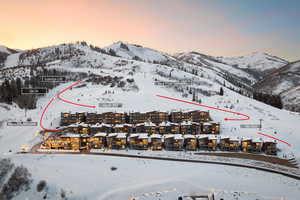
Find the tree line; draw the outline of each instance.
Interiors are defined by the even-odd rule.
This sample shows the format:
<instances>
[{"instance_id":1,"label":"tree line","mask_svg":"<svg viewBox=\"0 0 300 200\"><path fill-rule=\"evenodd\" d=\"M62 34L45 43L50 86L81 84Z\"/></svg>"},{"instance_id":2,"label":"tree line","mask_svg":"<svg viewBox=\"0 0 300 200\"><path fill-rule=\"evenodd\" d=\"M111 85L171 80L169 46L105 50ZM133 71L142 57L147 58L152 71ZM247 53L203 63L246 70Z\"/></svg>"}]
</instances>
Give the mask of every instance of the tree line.
<instances>
[{"instance_id":1,"label":"tree line","mask_svg":"<svg viewBox=\"0 0 300 200\"><path fill-rule=\"evenodd\" d=\"M267 104L278 108L281 109L283 108L283 106L281 98L279 95L275 95L264 93L258 92L254 92L253 94L253 98L256 100L260 101Z\"/></svg>"},{"instance_id":2,"label":"tree line","mask_svg":"<svg viewBox=\"0 0 300 200\"><path fill-rule=\"evenodd\" d=\"M44 82L41 80L41 76L63 76L67 77L67 80L78 80L87 77L87 73L75 73L77 74L71 72L61 71L54 69L50 69L42 68L42 70L34 70L34 68L30 68L30 77L24 77L22 78L18 77L10 79L5 79L0 86L0 102L10 104L15 103L22 109L35 109L38 97L45 95L43 94L21 94L21 88L42 88L51 89L57 86L60 82Z\"/></svg>"}]
</instances>

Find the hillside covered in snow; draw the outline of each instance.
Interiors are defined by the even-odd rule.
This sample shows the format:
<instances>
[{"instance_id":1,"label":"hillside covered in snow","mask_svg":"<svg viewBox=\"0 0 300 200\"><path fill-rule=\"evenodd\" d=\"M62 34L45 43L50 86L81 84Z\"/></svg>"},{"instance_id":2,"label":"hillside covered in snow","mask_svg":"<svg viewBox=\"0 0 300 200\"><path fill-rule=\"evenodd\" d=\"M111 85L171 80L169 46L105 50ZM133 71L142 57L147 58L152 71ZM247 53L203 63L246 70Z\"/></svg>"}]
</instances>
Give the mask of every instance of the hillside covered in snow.
<instances>
[{"instance_id":1,"label":"hillside covered in snow","mask_svg":"<svg viewBox=\"0 0 300 200\"><path fill-rule=\"evenodd\" d=\"M263 80L257 83L256 82L255 88L268 93L272 93L279 94L282 98L285 108L295 111L300 111L299 103L300 101L299 84L300 86L300 61L297 61L286 65L281 68L280 68L266 76Z\"/></svg>"},{"instance_id":2,"label":"hillside covered in snow","mask_svg":"<svg viewBox=\"0 0 300 200\"><path fill-rule=\"evenodd\" d=\"M34 96L36 104L34 109L21 109L14 95L9 103L0 102L0 112L5 114L0 115L0 157L10 159L14 166L23 166L26 170L26 182L28 187L14 193L14 199L32 199L36 197L50 199L116 199L138 199L142 200L175 199L179 196L215 193L220 199L256 199L265 200L285 198L291 200L297 200L300 190L299 181L281 175L250 169L218 165L193 163L180 163L165 161L90 155L19 154L22 146L31 147L42 141L43 137L37 133L42 129L39 125L44 108L54 98L43 119L43 125L48 128L55 128L59 126L61 112L143 112L156 110L169 112L170 111L202 110L209 111L213 121L221 124L221 135L242 137L263 138L256 133L259 131L288 142L291 146L281 142L277 142L278 157L300 159L299 114L267 105L251 98L251 86L258 81L257 77L245 70L245 66L251 65L256 70L256 64L245 59L234 62L193 52L177 54L173 56L141 46L118 42L108 47L101 48L79 42L11 53L1 62L3 66L0 71L0 83L14 80L20 78L22 86L33 87L40 86L38 77L48 74L67 77L65 82L51 85L47 94ZM56 97L59 92L79 80L83 82L79 87L75 87L63 94L64 98L80 104L93 105L93 108L67 104ZM38 122L38 126L7 126L8 121L28 121ZM240 120L224 120L225 118L236 119L242 117L235 114L221 111L220 108L248 115L250 119L246 121ZM157 94L213 107L217 109L160 98ZM122 103L122 107L106 108L100 107L99 103L105 102ZM243 128L242 124L258 124L261 120L263 124L262 129ZM277 69L284 61L279 59L275 61ZM38 189L41 180L45 180L44 188ZM192 155L192 152L181 152L185 155ZM270 69L268 64L261 64L267 68ZM236 66L236 62L244 63ZM298 68L293 65L289 69ZM164 150L162 154L169 155ZM223 93L219 92L222 87ZM2 192L1 178L0 187Z\"/></svg>"},{"instance_id":3,"label":"hillside covered in snow","mask_svg":"<svg viewBox=\"0 0 300 200\"><path fill-rule=\"evenodd\" d=\"M248 55L237 57L216 57L216 59L222 62L235 67L252 71L253 72L259 73L262 75L266 75L274 70L278 69L283 66L289 63L285 60L281 58L264 53L255 52L253 53Z\"/></svg>"}]
</instances>

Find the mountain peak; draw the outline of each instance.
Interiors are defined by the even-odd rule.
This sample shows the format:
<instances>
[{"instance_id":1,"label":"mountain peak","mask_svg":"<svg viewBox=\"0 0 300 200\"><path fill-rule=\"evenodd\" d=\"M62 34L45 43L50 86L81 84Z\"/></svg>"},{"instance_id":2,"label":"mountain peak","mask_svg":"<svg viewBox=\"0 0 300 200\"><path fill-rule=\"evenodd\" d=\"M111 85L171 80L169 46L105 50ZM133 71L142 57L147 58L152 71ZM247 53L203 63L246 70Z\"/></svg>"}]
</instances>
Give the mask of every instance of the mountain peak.
<instances>
[{"instance_id":1,"label":"mountain peak","mask_svg":"<svg viewBox=\"0 0 300 200\"><path fill-rule=\"evenodd\" d=\"M19 52L17 50L11 49L5 46L1 45L0 46L0 52L2 53L11 54Z\"/></svg>"},{"instance_id":2,"label":"mountain peak","mask_svg":"<svg viewBox=\"0 0 300 200\"><path fill-rule=\"evenodd\" d=\"M283 59L269 54L264 52L254 52L243 56L233 57L216 57L218 60L224 63L241 68L245 68L259 71L263 72L271 70L277 69L289 63L287 61Z\"/></svg>"},{"instance_id":3,"label":"mountain peak","mask_svg":"<svg viewBox=\"0 0 300 200\"><path fill-rule=\"evenodd\" d=\"M168 59L173 59L167 54L150 48L135 44L131 44L127 42L122 41L118 41L109 46L107 46L103 48L107 51L111 50L115 51L116 55L124 58L137 60L142 61L151 62L158 61L164 61Z\"/></svg>"}]
</instances>

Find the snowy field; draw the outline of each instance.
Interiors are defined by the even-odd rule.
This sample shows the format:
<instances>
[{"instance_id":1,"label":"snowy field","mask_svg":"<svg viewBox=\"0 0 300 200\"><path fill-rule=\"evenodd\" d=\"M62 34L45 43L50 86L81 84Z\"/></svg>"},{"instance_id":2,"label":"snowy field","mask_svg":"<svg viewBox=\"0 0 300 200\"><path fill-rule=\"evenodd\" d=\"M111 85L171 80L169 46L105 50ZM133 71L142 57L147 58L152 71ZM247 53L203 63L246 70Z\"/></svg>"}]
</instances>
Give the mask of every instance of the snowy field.
<instances>
[{"instance_id":1,"label":"snowy field","mask_svg":"<svg viewBox=\"0 0 300 200\"><path fill-rule=\"evenodd\" d=\"M262 199L279 199L283 198L293 200L297 200L300 193L300 186L298 181L278 175L275 175L254 170L205 164L177 163L166 161L145 160L141 159L119 158L82 155L16 155L12 157L15 162L25 165L30 171L34 172L34 178L37 180L46 180L50 187L55 189L51 191L54 200L58 188L64 188L69 199L109 199L113 200L128 199L131 197L141 197L139 199L158 199L155 194L160 193L160 199L174 199L178 195L208 194L213 191L242 192L253 193ZM113 171L110 167L116 167L117 169ZM32 192L27 195L36 195ZM145 197L152 194L151 198Z\"/></svg>"}]
</instances>

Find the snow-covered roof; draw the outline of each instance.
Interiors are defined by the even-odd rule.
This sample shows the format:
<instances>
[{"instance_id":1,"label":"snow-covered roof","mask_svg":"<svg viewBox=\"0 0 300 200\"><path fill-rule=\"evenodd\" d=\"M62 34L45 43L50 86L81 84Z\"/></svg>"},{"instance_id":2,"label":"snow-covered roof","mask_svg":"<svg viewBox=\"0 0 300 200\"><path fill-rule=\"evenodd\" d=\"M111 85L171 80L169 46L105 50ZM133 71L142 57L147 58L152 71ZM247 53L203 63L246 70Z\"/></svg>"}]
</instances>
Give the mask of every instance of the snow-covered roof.
<instances>
[{"instance_id":1,"label":"snow-covered roof","mask_svg":"<svg viewBox=\"0 0 300 200\"><path fill-rule=\"evenodd\" d=\"M230 137L231 136L226 136L222 135L221 134L220 139L229 139Z\"/></svg>"},{"instance_id":2,"label":"snow-covered roof","mask_svg":"<svg viewBox=\"0 0 300 200\"><path fill-rule=\"evenodd\" d=\"M162 137L166 138L173 138L174 136L174 134L167 134Z\"/></svg>"},{"instance_id":3,"label":"snow-covered roof","mask_svg":"<svg viewBox=\"0 0 300 200\"><path fill-rule=\"evenodd\" d=\"M122 125L125 126L133 127L135 125L126 123Z\"/></svg>"},{"instance_id":4,"label":"snow-covered roof","mask_svg":"<svg viewBox=\"0 0 300 200\"><path fill-rule=\"evenodd\" d=\"M115 126L116 128L120 128L124 127L124 124L116 124Z\"/></svg>"},{"instance_id":5,"label":"snow-covered roof","mask_svg":"<svg viewBox=\"0 0 300 200\"><path fill-rule=\"evenodd\" d=\"M207 122L206 122L202 124L208 126L213 125L211 123Z\"/></svg>"},{"instance_id":6,"label":"snow-covered roof","mask_svg":"<svg viewBox=\"0 0 300 200\"><path fill-rule=\"evenodd\" d=\"M241 140L239 136L230 136L230 141L238 141L239 142Z\"/></svg>"},{"instance_id":7,"label":"snow-covered roof","mask_svg":"<svg viewBox=\"0 0 300 200\"><path fill-rule=\"evenodd\" d=\"M252 138L248 137L242 137L241 141L242 140L243 141L252 140Z\"/></svg>"},{"instance_id":8,"label":"snow-covered roof","mask_svg":"<svg viewBox=\"0 0 300 200\"><path fill-rule=\"evenodd\" d=\"M265 138L264 137L263 142L273 143L277 143L276 140L275 140L271 138Z\"/></svg>"},{"instance_id":9,"label":"snow-covered roof","mask_svg":"<svg viewBox=\"0 0 300 200\"><path fill-rule=\"evenodd\" d=\"M117 138L121 139L126 138L127 134L128 133L117 133L116 139Z\"/></svg>"},{"instance_id":10,"label":"snow-covered roof","mask_svg":"<svg viewBox=\"0 0 300 200\"><path fill-rule=\"evenodd\" d=\"M101 123L102 124L97 123L90 126L92 127L96 127L94 128L101 127L105 127L103 126L108 127L112 127L112 125L111 124Z\"/></svg>"},{"instance_id":11,"label":"snow-covered roof","mask_svg":"<svg viewBox=\"0 0 300 200\"><path fill-rule=\"evenodd\" d=\"M184 139L182 135L183 134L175 134L174 137L175 140L183 140Z\"/></svg>"},{"instance_id":12,"label":"snow-covered roof","mask_svg":"<svg viewBox=\"0 0 300 200\"><path fill-rule=\"evenodd\" d=\"M89 125L83 122L82 122L77 125L84 127L89 127Z\"/></svg>"},{"instance_id":13,"label":"snow-covered roof","mask_svg":"<svg viewBox=\"0 0 300 200\"><path fill-rule=\"evenodd\" d=\"M148 139L148 134L146 133L141 133L143 134L139 134L138 138L141 139Z\"/></svg>"},{"instance_id":14,"label":"snow-covered roof","mask_svg":"<svg viewBox=\"0 0 300 200\"><path fill-rule=\"evenodd\" d=\"M211 140L216 140L217 138L217 136L215 135L210 135L207 137Z\"/></svg>"},{"instance_id":15,"label":"snow-covered roof","mask_svg":"<svg viewBox=\"0 0 300 200\"><path fill-rule=\"evenodd\" d=\"M260 143L263 142L262 138L253 138L252 141L256 143Z\"/></svg>"},{"instance_id":16,"label":"snow-covered roof","mask_svg":"<svg viewBox=\"0 0 300 200\"><path fill-rule=\"evenodd\" d=\"M186 139L195 139L197 137L195 135L187 134L188 135L184 135L182 136Z\"/></svg>"},{"instance_id":17,"label":"snow-covered roof","mask_svg":"<svg viewBox=\"0 0 300 200\"><path fill-rule=\"evenodd\" d=\"M61 137L80 137L80 134L70 133L66 133L60 136Z\"/></svg>"},{"instance_id":18,"label":"snow-covered roof","mask_svg":"<svg viewBox=\"0 0 300 200\"><path fill-rule=\"evenodd\" d=\"M129 137L130 138L138 137L140 135L136 133L132 133L134 134L130 134Z\"/></svg>"},{"instance_id":19,"label":"snow-covered roof","mask_svg":"<svg viewBox=\"0 0 300 200\"><path fill-rule=\"evenodd\" d=\"M161 140L162 136L159 134L153 134L149 137L152 138L160 138Z\"/></svg>"},{"instance_id":20,"label":"snow-covered roof","mask_svg":"<svg viewBox=\"0 0 300 200\"><path fill-rule=\"evenodd\" d=\"M183 134L168 134L164 135L164 137L165 139L169 138L173 138L179 140L180 139L184 139L182 135Z\"/></svg>"},{"instance_id":21,"label":"snow-covered roof","mask_svg":"<svg viewBox=\"0 0 300 200\"><path fill-rule=\"evenodd\" d=\"M101 126L112 127L112 125L111 124L101 123Z\"/></svg>"},{"instance_id":22,"label":"snow-covered roof","mask_svg":"<svg viewBox=\"0 0 300 200\"><path fill-rule=\"evenodd\" d=\"M73 128L74 126L74 128L77 127L78 127L78 123L74 123L76 124L72 124L68 125L69 128Z\"/></svg>"},{"instance_id":23,"label":"snow-covered roof","mask_svg":"<svg viewBox=\"0 0 300 200\"><path fill-rule=\"evenodd\" d=\"M190 121L184 121L179 124L181 125L192 125L192 122Z\"/></svg>"},{"instance_id":24,"label":"snow-covered roof","mask_svg":"<svg viewBox=\"0 0 300 200\"><path fill-rule=\"evenodd\" d=\"M149 121L145 122L144 121L144 126L156 126L153 122Z\"/></svg>"},{"instance_id":25,"label":"snow-covered roof","mask_svg":"<svg viewBox=\"0 0 300 200\"><path fill-rule=\"evenodd\" d=\"M93 136L95 137L103 137L107 136L107 133L98 133Z\"/></svg>"},{"instance_id":26,"label":"snow-covered roof","mask_svg":"<svg viewBox=\"0 0 300 200\"><path fill-rule=\"evenodd\" d=\"M197 135L196 137L199 139L208 138L210 136L208 135Z\"/></svg>"},{"instance_id":27,"label":"snow-covered roof","mask_svg":"<svg viewBox=\"0 0 300 200\"><path fill-rule=\"evenodd\" d=\"M166 122L164 121L160 123L159 126L170 126L172 124L170 122Z\"/></svg>"},{"instance_id":28,"label":"snow-covered roof","mask_svg":"<svg viewBox=\"0 0 300 200\"><path fill-rule=\"evenodd\" d=\"M91 127L93 127L98 128L96 127L101 127L103 126L99 123L95 123L97 124L92 124Z\"/></svg>"},{"instance_id":29,"label":"snow-covered roof","mask_svg":"<svg viewBox=\"0 0 300 200\"><path fill-rule=\"evenodd\" d=\"M110 133L109 132L108 137L115 137L119 134L115 133Z\"/></svg>"}]
</instances>

